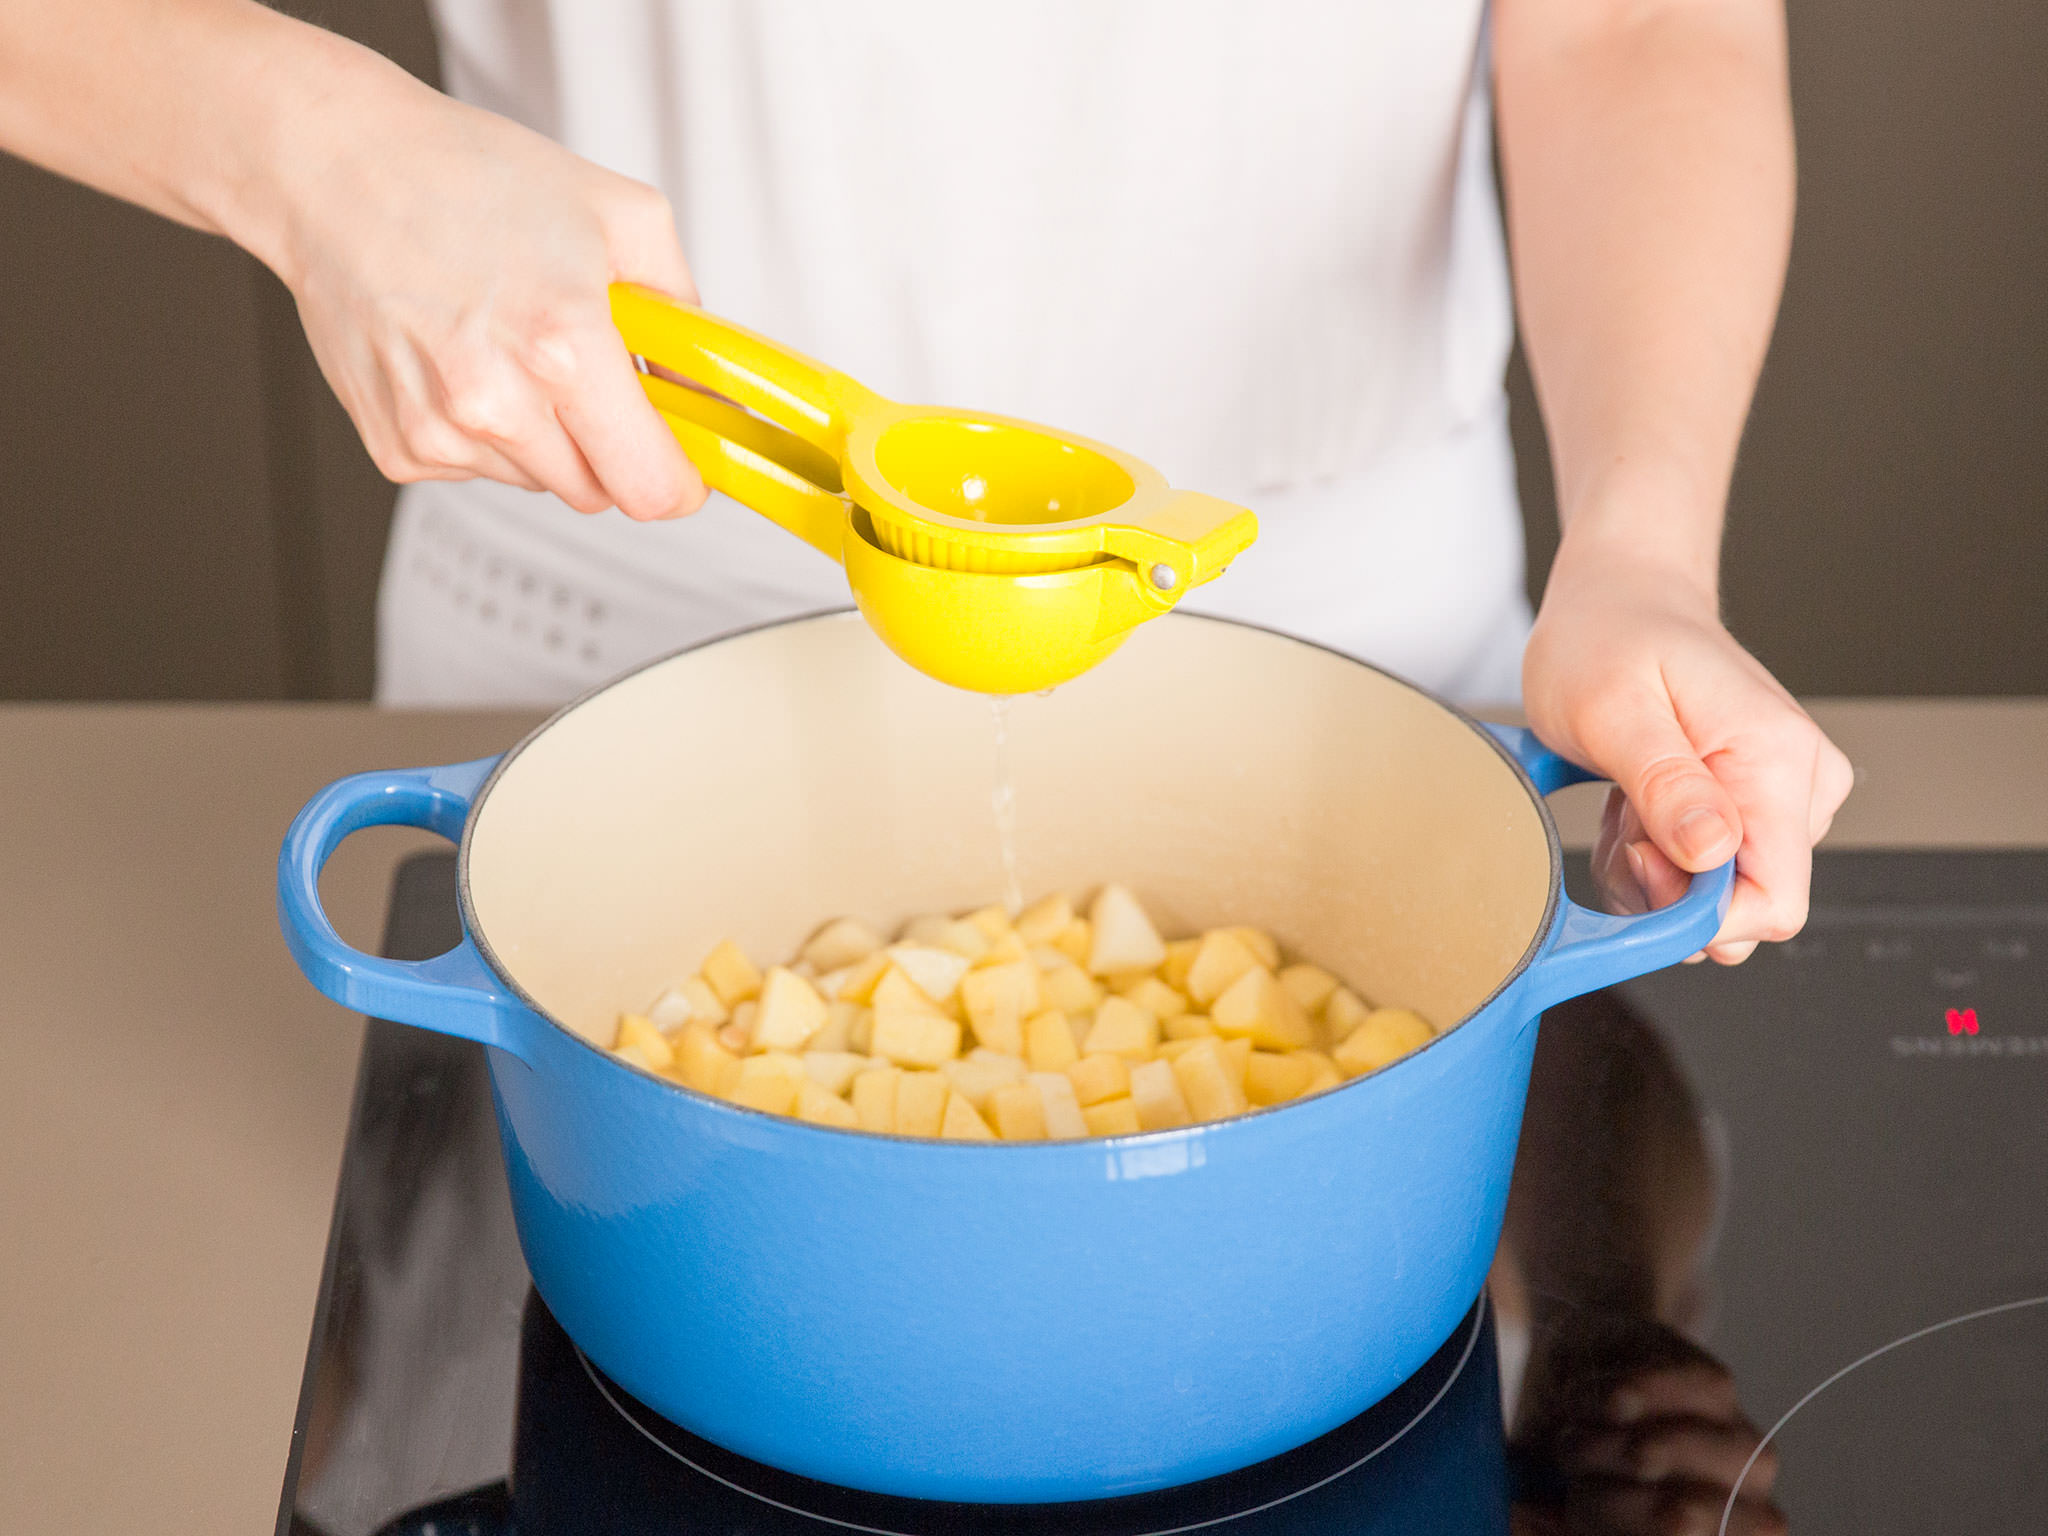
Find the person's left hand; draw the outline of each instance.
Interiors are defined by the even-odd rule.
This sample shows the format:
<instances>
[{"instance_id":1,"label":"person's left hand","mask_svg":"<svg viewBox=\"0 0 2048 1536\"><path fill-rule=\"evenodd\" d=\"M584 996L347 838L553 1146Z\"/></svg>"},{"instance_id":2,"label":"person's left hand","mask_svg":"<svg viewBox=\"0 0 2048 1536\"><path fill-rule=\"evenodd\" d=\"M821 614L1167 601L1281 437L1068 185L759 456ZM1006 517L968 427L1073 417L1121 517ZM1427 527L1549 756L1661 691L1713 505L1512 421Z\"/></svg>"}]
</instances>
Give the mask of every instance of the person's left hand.
<instances>
[{"instance_id":1,"label":"person's left hand","mask_svg":"<svg viewBox=\"0 0 2048 1536\"><path fill-rule=\"evenodd\" d=\"M1525 709L1538 737L1561 754L1614 780L1592 862L1596 881L1617 911L1641 911L1670 904L1683 894L1688 876L1735 858L1737 877L1732 905L1706 956L1730 965L1748 957L1758 943L1795 936L1807 917L1812 847L1823 837L1854 782L1851 764L1780 684L1721 625L1713 593L1622 552L1574 550L1568 538L1551 576L1524 661Z\"/></svg>"}]
</instances>

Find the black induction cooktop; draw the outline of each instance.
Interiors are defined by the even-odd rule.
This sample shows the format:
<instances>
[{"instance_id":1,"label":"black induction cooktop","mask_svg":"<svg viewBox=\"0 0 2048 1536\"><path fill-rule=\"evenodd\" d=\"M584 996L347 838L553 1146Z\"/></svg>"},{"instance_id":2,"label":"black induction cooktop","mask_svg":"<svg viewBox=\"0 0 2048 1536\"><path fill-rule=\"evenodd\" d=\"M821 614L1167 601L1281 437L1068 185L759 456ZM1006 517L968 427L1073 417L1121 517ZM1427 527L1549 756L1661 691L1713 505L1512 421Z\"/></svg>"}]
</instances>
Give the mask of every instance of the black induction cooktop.
<instances>
[{"instance_id":1,"label":"black induction cooktop","mask_svg":"<svg viewBox=\"0 0 2048 1536\"><path fill-rule=\"evenodd\" d=\"M1682 967L1551 1010L1542 1029L1502 1250L1487 1294L1416 1377L1356 1421L1286 1456L1187 1488L1091 1504L1009 1508L943 1505L857 1494L746 1462L661 1420L589 1365L533 1292L515 1243L479 1048L380 1021L370 1023L279 1522L281 1536L814 1532L1409 1533L1716 1531L1999 1536L2048 1529L2048 853L1823 853L1806 933L1735 968ZM456 939L453 859L437 853L408 861L395 887L386 952L424 958Z\"/></svg>"}]
</instances>

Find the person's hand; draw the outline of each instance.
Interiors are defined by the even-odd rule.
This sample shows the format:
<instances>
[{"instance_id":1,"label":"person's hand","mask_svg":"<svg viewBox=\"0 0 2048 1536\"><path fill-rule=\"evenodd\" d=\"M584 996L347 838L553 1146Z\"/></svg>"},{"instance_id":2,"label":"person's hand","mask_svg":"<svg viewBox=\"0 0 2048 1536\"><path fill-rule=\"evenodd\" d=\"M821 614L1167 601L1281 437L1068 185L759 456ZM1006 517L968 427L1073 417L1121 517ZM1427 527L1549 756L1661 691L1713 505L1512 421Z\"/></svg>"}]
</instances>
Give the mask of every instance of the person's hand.
<instances>
[{"instance_id":1,"label":"person's hand","mask_svg":"<svg viewBox=\"0 0 2048 1536\"><path fill-rule=\"evenodd\" d=\"M1524 662L1525 705L1531 726L1552 749L1615 780L1592 861L1597 882L1618 911L1641 911L1670 904L1683 894L1687 877L1735 858L1738 879L1726 921L1705 954L1725 964L1746 959L1758 943L1796 935L1807 915L1812 848L1826 832L1853 783L1851 764L1785 690L1721 625L1712 592L1622 553L1572 548L1568 537L1550 580Z\"/></svg>"},{"instance_id":2,"label":"person's hand","mask_svg":"<svg viewBox=\"0 0 2048 1536\"><path fill-rule=\"evenodd\" d=\"M483 477L553 493L582 513L614 506L640 520L695 511L707 494L699 477L643 394L626 348L610 320L606 287L614 280L632 280L694 303L696 295L667 203L658 191L587 162L528 129L430 90L378 64L351 66L291 118L281 158L290 175L269 260L292 289L315 355L381 472L394 481Z\"/></svg>"}]
</instances>

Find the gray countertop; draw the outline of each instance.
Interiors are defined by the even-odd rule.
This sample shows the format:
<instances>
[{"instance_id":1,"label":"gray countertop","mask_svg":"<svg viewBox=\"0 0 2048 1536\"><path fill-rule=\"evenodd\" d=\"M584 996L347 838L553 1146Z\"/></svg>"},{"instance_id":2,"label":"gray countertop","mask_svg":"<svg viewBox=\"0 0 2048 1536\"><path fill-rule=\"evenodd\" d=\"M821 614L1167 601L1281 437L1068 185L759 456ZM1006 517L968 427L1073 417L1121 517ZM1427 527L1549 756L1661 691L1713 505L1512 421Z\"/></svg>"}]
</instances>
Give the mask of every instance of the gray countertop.
<instances>
[{"instance_id":1,"label":"gray countertop","mask_svg":"<svg viewBox=\"0 0 2048 1536\"><path fill-rule=\"evenodd\" d=\"M361 1024L305 984L278 939L271 891L277 846L291 815L326 780L366 768L460 760L507 747L535 721L532 714L382 713L363 706L0 706L0 1087L0 1382L0 1477L11 1531L258 1532L274 1522L348 1109ZM1858 786L1829 839L1835 846L2048 846L2048 700L1816 701L1813 712L1858 765ZM345 845L323 885L344 936L374 946L392 865L425 835L380 828ZM1556 798L1567 841L1583 841L1596 819L1601 791L1584 787Z\"/></svg>"}]
</instances>

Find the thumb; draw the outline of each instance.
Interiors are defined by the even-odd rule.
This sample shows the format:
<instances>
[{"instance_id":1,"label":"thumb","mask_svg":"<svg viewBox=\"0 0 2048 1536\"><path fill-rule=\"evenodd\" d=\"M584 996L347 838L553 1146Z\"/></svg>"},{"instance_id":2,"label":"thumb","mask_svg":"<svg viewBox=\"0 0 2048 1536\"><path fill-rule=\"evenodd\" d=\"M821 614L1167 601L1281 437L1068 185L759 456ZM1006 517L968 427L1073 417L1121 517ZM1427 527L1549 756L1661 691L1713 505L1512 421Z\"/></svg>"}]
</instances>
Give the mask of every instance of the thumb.
<instances>
[{"instance_id":1,"label":"thumb","mask_svg":"<svg viewBox=\"0 0 2048 1536\"><path fill-rule=\"evenodd\" d=\"M1731 796L1706 765L1667 706L1645 710L1625 731L1593 754L1597 763L1623 790L1652 841L1671 862L1695 874L1715 867L1734 855L1742 839L1742 818Z\"/></svg>"}]
</instances>

